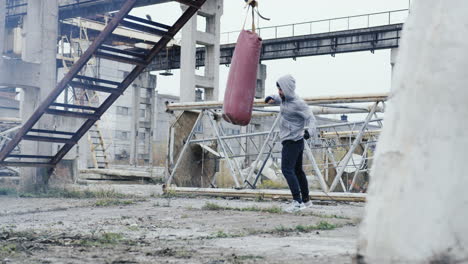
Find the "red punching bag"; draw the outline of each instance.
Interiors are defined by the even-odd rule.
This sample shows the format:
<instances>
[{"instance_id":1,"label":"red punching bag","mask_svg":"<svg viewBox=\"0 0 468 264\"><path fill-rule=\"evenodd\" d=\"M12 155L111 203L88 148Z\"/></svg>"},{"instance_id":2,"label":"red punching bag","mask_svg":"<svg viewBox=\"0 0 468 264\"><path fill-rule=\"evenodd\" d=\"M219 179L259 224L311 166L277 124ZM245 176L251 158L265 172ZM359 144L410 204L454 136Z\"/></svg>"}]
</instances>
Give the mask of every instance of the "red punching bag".
<instances>
[{"instance_id":1,"label":"red punching bag","mask_svg":"<svg viewBox=\"0 0 468 264\"><path fill-rule=\"evenodd\" d=\"M223 113L223 118L228 122L237 125L245 126L249 124L251 119L253 105L257 82L257 72L260 56L262 41L260 37L254 32L242 30L239 36L232 59L224 98Z\"/></svg>"}]
</instances>

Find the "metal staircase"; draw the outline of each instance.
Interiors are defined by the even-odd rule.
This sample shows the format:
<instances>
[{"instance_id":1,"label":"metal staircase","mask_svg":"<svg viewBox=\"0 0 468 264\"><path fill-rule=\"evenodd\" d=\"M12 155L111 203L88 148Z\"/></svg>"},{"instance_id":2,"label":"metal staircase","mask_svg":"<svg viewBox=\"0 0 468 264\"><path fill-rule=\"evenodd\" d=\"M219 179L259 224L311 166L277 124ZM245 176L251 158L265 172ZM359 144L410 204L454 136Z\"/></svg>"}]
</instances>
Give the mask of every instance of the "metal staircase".
<instances>
[{"instance_id":1,"label":"metal staircase","mask_svg":"<svg viewBox=\"0 0 468 264\"><path fill-rule=\"evenodd\" d=\"M171 26L128 15L138 0L126 0L119 11L115 14L104 29L63 78L24 124L15 136L0 152L0 165L19 167L54 167L67 154L106 111L145 69L167 45L176 34L183 27L205 2L207 0L176 0L188 6L186 10L175 23ZM141 52L125 50L106 44L106 40L111 37L113 32L118 26L122 26L150 34L158 35L162 38L150 50ZM79 74L93 56L105 59L133 65L133 70L120 81L101 79ZM109 94L107 98L97 107L72 104L59 103L58 98L68 86ZM17 145L23 140L41 142L60 143L60 149L52 156L30 155L24 154L14 155L10 154ZM37 128L38 122L44 115L61 116L76 118L77 122L82 121L81 126L75 131L62 131Z\"/></svg>"}]
</instances>

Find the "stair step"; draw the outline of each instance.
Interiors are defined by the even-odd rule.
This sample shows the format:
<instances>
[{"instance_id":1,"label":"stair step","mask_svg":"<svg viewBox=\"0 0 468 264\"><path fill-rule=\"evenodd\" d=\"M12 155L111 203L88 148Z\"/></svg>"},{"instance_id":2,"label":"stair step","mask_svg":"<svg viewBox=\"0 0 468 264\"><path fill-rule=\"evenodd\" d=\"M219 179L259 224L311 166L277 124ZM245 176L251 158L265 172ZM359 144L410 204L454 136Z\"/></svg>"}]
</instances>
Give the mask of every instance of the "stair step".
<instances>
[{"instance_id":1,"label":"stair step","mask_svg":"<svg viewBox=\"0 0 468 264\"><path fill-rule=\"evenodd\" d=\"M102 83L112 85L118 86L121 84L118 82L107 80L95 78L81 75L78 75L74 78L79 79L89 81L97 83Z\"/></svg>"},{"instance_id":2,"label":"stair step","mask_svg":"<svg viewBox=\"0 0 468 264\"><path fill-rule=\"evenodd\" d=\"M124 93L120 90L116 88L113 88L104 86L89 84L82 83L80 82L73 81L69 83L72 87L76 87L84 89L97 91L102 92L110 93L115 94L122 94Z\"/></svg>"},{"instance_id":3,"label":"stair step","mask_svg":"<svg viewBox=\"0 0 468 264\"><path fill-rule=\"evenodd\" d=\"M97 120L100 118L97 115L88 113L74 112L60 110L52 109L47 109L45 112L52 115L57 115L71 117L88 119L93 120Z\"/></svg>"},{"instance_id":4,"label":"stair step","mask_svg":"<svg viewBox=\"0 0 468 264\"><path fill-rule=\"evenodd\" d=\"M8 161L6 162L0 162L1 167L2 166L15 167L54 167L56 166L50 163L38 162L22 162Z\"/></svg>"},{"instance_id":5,"label":"stair step","mask_svg":"<svg viewBox=\"0 0 468 264\"><path fill-rule=\"evenodd\" d=\"M143 59L144 59L148 56L146 54L130 51L118 49L116 48L105 46L101 46L100 49L101 50L109 51L112 52L127 55Z\"/></svg>"},{"instance_id":6,"label":"stair step","mask_svg":"<svg viewBox=\"0 0 468 264\"><path fill-rule=\"evenodd\" d=\"M116 55L114 55L107 53L100 52L96 52L94 56L99 57L105 59L119 62L136 65L141 66L145 66L148 64L144 61L139 59L130 58Z\"/></svg>"},{"instance_id":7,"label":"stair step","mask_svg":"<svg viewBox=\"0 0 468 264\"><path fill-rule=\"evenodd\" d=\"M65 135L74 136L75 134L74 132L70 132L58 131L52 130L36 129L30 129L29 132L43 133L52 134Z\"/></svg>"},{"instance_id":8,"label":"stair step","mask_svg":"<svg viewBox=\"0 0 468 264\"><path fill-rule=\"evenodd\" d=\"M128 15L124 18L126 19L135 21L143 23L154 26L161 28L168 29L172 28L170 26L160 23L145 19L139 17L131 16L133 15Z\"/></svg>"},{"instance_id":9,"label":"stair step","mask_svg":"<svg viewBox=\"0 0 468 264\"><path fill-rule=\"evenodd\" d=\"M51 106L63 107L65 108L78 109L85 110L96 111L99 109L95 107L94 107L78 105L68 104L56 103L52 103Z\"/></svg>"},{"instance_id":10,"label":"stair step","mask_svg":"<svg viewBox=\"0 0 468 264\"><path fill-rule=\"evenodd\" d=\"M52 156L36 155L25 155L15 154L11 154L7 156L10 158L20 158L37 159L51 159L54 157Z\"/></svg>"},{"instance_id":11,"label":"stair step","mask_svg":"<svg viewBox=\"0 0 468 264\"><path fill-rule=\"evenodd\" d=\"M60 138L52 137L40 136L24 135L22 140L35 141L50 142L54 143L58 143L75 144L76 142L74 140L66 138Z\"/></svg>"},{"instance_id":12,"label":"stair step","mask_svg":"<svg viewBox=\"0 0 468 264\"><path fill-rule=\"evenodd\" d=\"M160 36L164 36L167 35L167 31L165 31L151 27L136 23L124 20L119 23L122 25L122 26L147 33L156 35Z\"/></svg>"}]
</instances>

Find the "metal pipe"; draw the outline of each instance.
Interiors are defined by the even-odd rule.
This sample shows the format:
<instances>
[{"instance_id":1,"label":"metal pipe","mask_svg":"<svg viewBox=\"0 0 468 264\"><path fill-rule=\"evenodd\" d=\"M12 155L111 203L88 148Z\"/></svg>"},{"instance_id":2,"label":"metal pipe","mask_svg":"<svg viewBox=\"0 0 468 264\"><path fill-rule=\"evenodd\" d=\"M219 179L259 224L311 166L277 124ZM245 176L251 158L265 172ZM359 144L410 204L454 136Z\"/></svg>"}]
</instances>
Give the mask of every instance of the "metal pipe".
<instances>
[{"instance_id":1,"label":"metal pipe","mask_svg":"<svg viewBox=\"0 0 468 264\"><path fill-rule=\"evenodd\" d=\"M373 106L358 108L348 107L339 105L335 107L331 106L311 106L310 109L314 115L324 115L345 114L351 114L368 113ZM264 109L254 108L252 116L271 116L271 115L279 112L279 110ZM383 113L383 108L379 107L376 111L377 112Z\"/></svg>"},{"instance_id":2,"label":"metal pipe","mask_svg":"<svg viewBox=\"0 0 468 264\"><path fill-rule=\"evenodd\" d=\"M329 104L352 103L359 103L372 102L387 101L389 93L381 93L379 94L365 94L351 95L331 96L313 97L309 97L303 98L308 105ZM197 102L179 103L167 104L167 111L199 110L206 109L219 109L223 107L223 101L207 101L203 102ZM275 105L266 104L263 99L258 99L254 101L254 107L270 107Z\"/></svg>"},{"instance_id":3,"label":"metal pipe","mask_svg":"<svg viewBox=\"0 0 468 264\"><path fill-rule=\"evenodd\" d=\"M335 132L327 132L321 133L321 138L326 138L345 137L350 137L359 135L360 131L337 131ZM363 138L364 136L368 137L378 135L381 133L381 130L373 130L371 131L367 131L363 132Z\"/></svg>"},{"instance_id":4,"label":"metal pipe","mask_svg":"<svg viewBox=\"0 0 468 264\"><path fill-rule=\"evenodd\" d=\"M269 130L264 132L259 132L243 134L235 135L223 136L220 138L225 139L233 139L240 138L257 136L261 136L270 134ZM336 127L346 126L365 123L365 121L360 121L358 122L353 122L336 124L317 126L318 130L319 129L331 128ZM202 139L192 140L191 143L199 143L213 141L218 139L214 137L212 138L206 138ZM381 119L376 119L368 122L369 123L377 122L383 120ZM276 132L280 132L278 131L273 131Z\"/></svg>"}]
</instances>

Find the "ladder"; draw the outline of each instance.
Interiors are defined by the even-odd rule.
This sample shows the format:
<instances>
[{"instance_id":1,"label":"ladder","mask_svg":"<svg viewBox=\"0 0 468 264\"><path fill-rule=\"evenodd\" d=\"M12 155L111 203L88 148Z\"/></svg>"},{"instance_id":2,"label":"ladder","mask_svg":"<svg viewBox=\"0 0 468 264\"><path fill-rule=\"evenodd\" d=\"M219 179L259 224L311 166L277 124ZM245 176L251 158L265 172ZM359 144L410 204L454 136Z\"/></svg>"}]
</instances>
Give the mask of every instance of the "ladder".
<instances>
[{"instance_id":1,"label":"ladder","mask_svg":"<svg viewBox=\"0 0 468 264\"><path fill-rule=\"evenodd\" d=\"M88 135L88 140L90 145L91 155L93 161L93 165L95 169L105 169L109 167L108 157L107 157L105 144L104 141L103 136L100 129L99 128L98 123L95 123L92 129L89 130Z\"/></svg>"},{"instance_id":2,"label":"ladder","mask_svg":"<svg viewBox=\"0 0 468 264\"><path fill-rule=\"evenodd\" d=\"M16 135L0 152L0 165L18 167L55 167L58 163L78 142L96 122L122 94L167 45L187 22L197 13L206 0L175 0L189 6L172 26L129 15L130 11L134 8L137 0L126 0L119 11L114 15L106 26L70 70L39 106L32 115L23 125ZM122 26L147 33L157 35L161 37L159 41L155 43L151 50L145 52L124 50L105 43L118 26ZM133 70L120 81L114 81L96 78L80 74L81 70L93 56L105 59L133 65ZM69 86L76 87L108 94L107 98L97 107L60 103L56 101L62 93ZM25 154L10 154L22 140L29 141L56 143L60 144L58 151L52 156L48 156ZM75 131L65 131L35 128L39 121L44 115L61 116L75 118L77 122L81 121L79 128ZM90 81L97 84L88 84Z\"/></svg>"}]
</instances>

